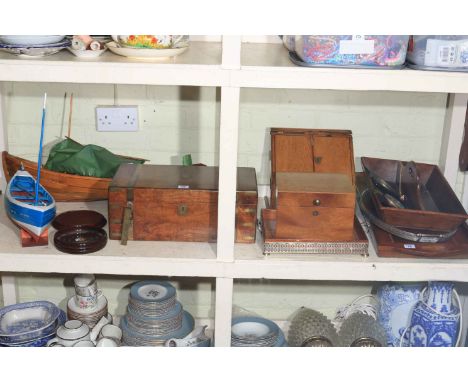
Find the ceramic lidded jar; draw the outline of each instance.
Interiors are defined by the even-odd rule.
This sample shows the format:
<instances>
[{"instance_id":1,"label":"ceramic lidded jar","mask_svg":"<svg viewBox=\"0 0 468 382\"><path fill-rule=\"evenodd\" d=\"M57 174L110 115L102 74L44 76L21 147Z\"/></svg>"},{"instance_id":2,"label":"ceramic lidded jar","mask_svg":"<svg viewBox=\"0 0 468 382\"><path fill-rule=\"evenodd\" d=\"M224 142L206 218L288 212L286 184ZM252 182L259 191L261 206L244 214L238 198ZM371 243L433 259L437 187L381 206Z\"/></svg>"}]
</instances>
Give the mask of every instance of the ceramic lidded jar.
<instances>
[{"instance_id":1,"label":"ceramic lidded jar","mask_svg":"<svg viewBox=\"0 0 468 382\"><path fill-rule=\"evenodd\" d=\"M72 346L81 341L90 340L90 330L88 326L84 323L78 320L69 320L59 327L57 331L56 337L51 340L47 343L47 346L55 346L56 343L67 347Z\"/></svg>"},{"instance_id":2,"label":"ceramic lidded jar","mask_svg":"<svg viewBox=\"0 0 468 382\"><path fill-rule=\"evenodd\" d=\"M454 284L450 282L433 281L428 283L427 290L421 300L415 306L412 314L409 332L409 346L414 347L452 347L457 345L460 313L459 308L452 303L452 298L454 290Z\"/></svg>"}]
</instances>

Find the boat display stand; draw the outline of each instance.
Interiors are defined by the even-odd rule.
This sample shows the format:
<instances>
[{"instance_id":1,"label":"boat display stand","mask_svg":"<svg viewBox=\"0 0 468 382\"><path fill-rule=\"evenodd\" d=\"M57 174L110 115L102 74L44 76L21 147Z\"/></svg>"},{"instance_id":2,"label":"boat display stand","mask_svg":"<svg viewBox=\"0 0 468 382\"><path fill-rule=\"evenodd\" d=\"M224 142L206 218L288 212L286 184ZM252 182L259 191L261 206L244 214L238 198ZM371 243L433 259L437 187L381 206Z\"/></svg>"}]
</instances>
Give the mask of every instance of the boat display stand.
<instances>
[{"instance_id":1,"label":"boat display stand","mask_svg":"<svg viewBox=\"0 0 468 382\"><path fill-rule=\"evenodd\" d=\"M49 229L47 228L39 237L34 235L32 235L24 229L20 228L20 238L22 247L43 246L49 245L48 244L48 239Z\"/></svg>"}]
</instances>

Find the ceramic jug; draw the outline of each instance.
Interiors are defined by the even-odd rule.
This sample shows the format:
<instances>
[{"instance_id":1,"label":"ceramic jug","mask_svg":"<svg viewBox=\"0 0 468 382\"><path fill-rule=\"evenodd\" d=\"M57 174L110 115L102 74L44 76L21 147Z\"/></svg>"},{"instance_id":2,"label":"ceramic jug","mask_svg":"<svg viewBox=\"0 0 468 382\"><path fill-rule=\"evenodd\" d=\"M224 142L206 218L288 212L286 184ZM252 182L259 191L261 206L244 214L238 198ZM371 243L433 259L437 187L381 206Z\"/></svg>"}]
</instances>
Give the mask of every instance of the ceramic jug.
<instances>
[{"instance_id":1,"label":"ceramic jug","mask_svg":"<svg viewBox=\"0 0 468 382\"><path fill-rule=\"evenodd\" d=\"M410 323L412 311L419 299L425 284L419 283L410 284L402 283L387 283L379 287L377 291L377 297L380 303L380 308L378 314L378 321L384 328L386 332L388 346L398 347L402 343L406 343L407 329ZM401 336L405 336L404 340Z\"/></svg>"},{"instance_id":2,"label":"ceramic jug","mask_svg":"<svg viewBox=\"0 0 468 382\"><path fill-rule=\"evenodd\" d=\"M455 291L453 282L429 282L427 289L420 301L418 301L413 310L409 332L409 346L414 347L452 347L457 345L459 326L460 311L458 307L452 303L452 296Z\"/></svg>"}]
</instances>

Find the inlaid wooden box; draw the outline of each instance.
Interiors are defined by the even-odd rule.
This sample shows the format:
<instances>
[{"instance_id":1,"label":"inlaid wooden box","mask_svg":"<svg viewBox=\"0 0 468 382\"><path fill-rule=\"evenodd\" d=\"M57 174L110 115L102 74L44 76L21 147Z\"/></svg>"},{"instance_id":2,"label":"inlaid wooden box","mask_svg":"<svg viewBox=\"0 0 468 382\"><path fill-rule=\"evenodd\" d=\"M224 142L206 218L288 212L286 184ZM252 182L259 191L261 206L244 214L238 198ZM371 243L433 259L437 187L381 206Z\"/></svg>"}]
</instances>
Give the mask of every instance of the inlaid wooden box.
<instances>
[{"instance_id":1,"label":"inlaid wooden box","mask_svg":"<svg viewBox=\"0 0 468 382\"><path fill-rule=\"evenodd\" d=\"M145 165L125 164L120 166L109 188L108 209L110 239L121 239L124 232L124 240L186 241L209 242L216 242L217 235L218 213L218 167L162 165ZM255 169L239 167L237 171L236 225L235 240L240 243L255 243L258 195Z\"/></svg>"}]
</instances>

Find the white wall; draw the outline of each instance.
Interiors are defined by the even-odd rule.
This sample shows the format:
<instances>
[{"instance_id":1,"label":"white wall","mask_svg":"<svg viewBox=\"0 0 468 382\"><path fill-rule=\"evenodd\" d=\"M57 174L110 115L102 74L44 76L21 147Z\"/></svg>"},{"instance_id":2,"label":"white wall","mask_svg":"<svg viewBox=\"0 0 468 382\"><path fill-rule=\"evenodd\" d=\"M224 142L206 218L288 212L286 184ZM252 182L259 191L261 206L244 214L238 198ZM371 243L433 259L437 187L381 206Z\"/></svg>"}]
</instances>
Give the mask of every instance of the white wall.
<instances>
[{"instance_id":1,"label":"white wall","mask_svg":"<svg viewBox=\"0 0 468 382\"><path fill-rule=\"evenodd\" d=\"M117 153L143 157L160 164L180 164L182 155L191 152L194 161L216 166L218 161L219 90L212 88L172 87L12 83L8 84L7 123L10 152L36 161L40 129L40 117L43 91L48 91L48 109L45 139L47 147L66 134L68 119L68 98L64 101L64 93L74 93L72 137L83 143L97 143ZM266 90L246 89L241 92L241 99L238 165L256 167L259 184L269 184L269 127L288 127L349 129L353 131L355 156L359 159L362 155L437 163L445 112L446 94L379 92L306 91L288 90ZM350 302L354 297L370 291L371 285L366 283L334 283L243 280L236 282L234 304L272 318L286 319L299 306L308 306L332 315L338 306ZM133 133L102 133L95 130L95 105L114 105L139 105L140 131ZM73 290L64 286L64 276L57 275L42 277L25 275L19 278L19 294L21 301L36 299L48 299L62 305ZM213 280L195 280L193 284L184 282L178 294L184 304L196 317L213 317L214 287ZM123 288L133 280L98 276L99 284L109 298L111 313L124 313L128 290Z\"/></svg>"}]
</instances>

